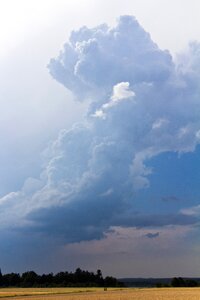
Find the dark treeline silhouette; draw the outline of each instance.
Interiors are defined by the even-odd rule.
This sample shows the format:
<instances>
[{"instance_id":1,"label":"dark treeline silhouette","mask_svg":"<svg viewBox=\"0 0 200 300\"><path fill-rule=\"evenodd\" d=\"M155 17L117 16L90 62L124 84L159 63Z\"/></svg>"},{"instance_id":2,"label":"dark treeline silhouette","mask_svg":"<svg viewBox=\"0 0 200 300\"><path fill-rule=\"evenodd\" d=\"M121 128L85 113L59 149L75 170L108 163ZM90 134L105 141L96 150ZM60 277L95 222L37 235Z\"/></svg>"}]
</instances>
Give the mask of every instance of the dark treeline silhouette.
<instances>
[{"instance_id":1,"label":"dark treeline silhouette","mask_svg":"<svg viewBox=\"0 0 200 300\"><path fill-rule=\"evenodd\" d=\"M199 284L199 282L195 281L197 280L191 279L184 279L181 277L174 277L171 282L171 286L174 287L197 287Z\"/></svg>"},{"instance_id":2,"label":"dark treeline silhouette","mask_svg":"<svg viewBox=\"0 0 200 300\"><path fill-rule=\"evenodd\" d=\"M160 282L155 285L158 287L196 287L200 286L200 284L199 279L196 280L192 278L185 278L179 277L175 277L173 278L172 278L170 283L162 283Z\"/></svg>"},{"instance_id":3,"label":"dark treeline silhouette","mask_svg":"<svg viewBox=\"0 0 200 300\"><path fill-rule=\"evenodd\" d=\"M117 280L123 283L125 287L132 287L147 288L156 287L160 288L165 287L198 287L196 286L200 287L200 279L199 277L189 278L177 277L173 277L175 278L122 278Z\"/></svg>"},{"instance_id":4,"label":"dark treeline silhouette","mask_svg":"<svg viewBox=\"0 0 200 300\"><path fill-rule=\"evenodd\" d=\"M2 274L0 269L0 287L116 287L123 286L123 283L118 282L116 278L109 276L103 278L101 270L99 270L95 273L87 271L82 270L78 267L75 272L60 272L54 275L53 273L39 275L33 271L24 272L23 274L15 273Z\"/></svg>"}]
</instances>

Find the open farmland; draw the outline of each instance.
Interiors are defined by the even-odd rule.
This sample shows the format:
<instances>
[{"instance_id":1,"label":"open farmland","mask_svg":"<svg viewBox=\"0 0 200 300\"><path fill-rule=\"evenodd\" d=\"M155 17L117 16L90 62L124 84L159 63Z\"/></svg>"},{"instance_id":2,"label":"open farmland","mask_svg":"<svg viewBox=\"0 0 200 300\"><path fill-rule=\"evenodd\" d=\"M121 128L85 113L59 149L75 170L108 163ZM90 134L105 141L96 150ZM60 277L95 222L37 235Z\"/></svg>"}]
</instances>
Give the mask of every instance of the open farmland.
<instances>
[{"instance_id":1,"label":"open farmland","mask_svg":"<svg viewBox=\"0 0 200 300\"><path fill-rule=\"evenodd\" d=\"M0 299L2 299L10 297L20 299L22 299L18 297L30 297L31 295L31 299L35 299L36 296L48 296L61 295L82 293L97 292L103 289L101 288L76 288L72 287L74 288L1 288L0 291ZM38 298L41 299L41 298L42 297Z\"/></svg>"},{"instance_id":2,"label":"open farmland","mask_svg":"<svg viewBox=\"0 0 200 300\"><path fill-rule=\"evenodd\" d=\"M25 300L29 299L34 300L66 300L130 300L200 300L200 288L165 288L157 289L159 288L141 289L136 288L134 289L110 289L107 291L103 291L103 289L87 288L64 288L40 289L34 288L36 289L4 289L0 290L0 299L7 299L11 297L12 299Z\"/></svg>"}]
</instances>

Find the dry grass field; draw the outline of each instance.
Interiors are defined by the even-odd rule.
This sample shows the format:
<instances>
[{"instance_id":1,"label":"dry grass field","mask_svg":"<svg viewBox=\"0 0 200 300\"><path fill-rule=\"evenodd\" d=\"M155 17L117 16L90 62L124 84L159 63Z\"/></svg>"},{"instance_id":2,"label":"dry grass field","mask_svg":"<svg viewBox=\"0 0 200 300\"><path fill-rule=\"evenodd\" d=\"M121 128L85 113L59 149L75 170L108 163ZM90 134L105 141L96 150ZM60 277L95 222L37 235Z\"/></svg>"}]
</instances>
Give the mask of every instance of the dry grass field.
<instances>
[{"instance_id":1,"label":"dry grass field","mask_svg":"<svg viewBox=\"0 0 200 300\"><path fill-rule=\"evenodd\" d=\"M131 289L108 289L108 291L103 291L103 289L91 288L54 288L40 289L36 288L26 289L17 289L15 288L11 289L0 289L0 299L8 299L11 297L12 299L25 300L29 299L30 300L200 300L200 288L162 288L158 289L154 288L148 289L137 289L139 288Z\"/></svg>"},{"instance_id":2,"label":"dry grass field","mask_svg":"<svg viewBox=\"0 0 200 300\"><path fill-rule=\"evenodd\" d=\"M18 297L19 300L19 296L31 296L52 295L69 294L74 293L72 294L82 293L97 292L103 289L93 288L0 288L0 299L11 297Z\"/></svg>"}]
</instances>

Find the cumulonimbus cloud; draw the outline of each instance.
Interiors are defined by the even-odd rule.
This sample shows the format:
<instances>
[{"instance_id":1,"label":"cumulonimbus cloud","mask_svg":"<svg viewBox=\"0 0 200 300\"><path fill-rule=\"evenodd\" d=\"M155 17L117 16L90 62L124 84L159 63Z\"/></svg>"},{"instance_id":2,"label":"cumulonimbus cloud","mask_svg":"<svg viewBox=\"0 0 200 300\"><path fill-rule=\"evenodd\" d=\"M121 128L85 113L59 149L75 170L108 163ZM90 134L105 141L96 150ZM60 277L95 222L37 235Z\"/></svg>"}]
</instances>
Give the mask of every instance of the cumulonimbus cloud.
<instances>
[{"instance_id":1,"label":"cumulonimbus cloud","mask_svg":"<svg viewBox=\"0 0 200 300\"><path fill-rule=\"evenodd\" d=\"M146 166L145 162L155 156L168 151L183 153L193 151L200 140L199 136L200 128L200 112L199 89L200 65L195 63L199 52L194 49L200 49L199 44L192 44L188 55L179 57L178 64L175 64L169 52L161 50L151 39L150 35L141 27L134 17L128 16L122 16L114 28L103 25L91 29L84 27L72 33L69 40L64 46L58 57L51 60L48 66L50 73L55 79L73 92L77 100L82 101L89 99L90 103L87 116L84 123L76 125L70 130L63 130L50 149L51 155L34 189L24 189L1 200L0 205L12 221L12 211L16 212L16 224L24 224L33 232L40 232L55 236L61 235L65 242L75 242L83 240L100 239L111 226L158 227L173 224L178 225L193 224L197 222L197 218L180 212L166 215L147 215L143 213L137 214L134 210L134 195L136 190L149 187L150 183L148 177L152 172L151 168Z\"/></svg>"}]
</instances>

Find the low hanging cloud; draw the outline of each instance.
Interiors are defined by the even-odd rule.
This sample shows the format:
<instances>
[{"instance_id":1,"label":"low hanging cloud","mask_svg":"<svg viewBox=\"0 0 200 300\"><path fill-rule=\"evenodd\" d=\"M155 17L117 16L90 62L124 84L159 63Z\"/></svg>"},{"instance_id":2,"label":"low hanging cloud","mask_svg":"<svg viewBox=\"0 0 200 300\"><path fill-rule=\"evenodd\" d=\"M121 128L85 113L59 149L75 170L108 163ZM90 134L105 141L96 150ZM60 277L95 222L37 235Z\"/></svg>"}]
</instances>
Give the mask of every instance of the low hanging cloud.
<instances>
[{"instance_id":1,"label":"low hanging cloud","mask_svg":"<svg viewBox=\"0 0 200 300\"><path fill-rule=\"evenodd\" d=\"M200 67L198 63L200 45L196 43L190 45L190 49L187 55L180 55L176 64L168 51L163 51L152 41L150 36L139 24L133 16L122 16L115 27L111 28L104 24L92 29L85 27L73 32L57 58L52 58L48 66L49 71L53 78L73 92L77 101L90 100L87 116L82 124L77 124L69 130L63 130L48 150L49 158L39 179L27 182L21 191L7 195L0 200L1 210L4 217L1 221L1 227L12 228L13 224L20 230L43 234L47 236L60 236L64 243L69 243L103 238L105 234L112 226L131 227L162 227L170 225L193 225L199 221L198 217L180 212L172 214L146 214L142 212L138 213L134 211L134 200L135 192L150 186L149 176L152 172L151 168L146 166L146 162L159 154L170 151L181 153L192 152L200 142L200 111L199 90ZM159 235L154 236L146 236L151 238Z\"/></svg>"},{"instance_id":2,"label":"low hanging cloud","mask_svg":"<svg viewBox=\"0 0 200 300\"><path fill-rule=\"evenodd\" d=\"M150 232L145 235L147 238L153 239L159 237L159 232L153 233Z\"/></svg>"}]
</instances>

